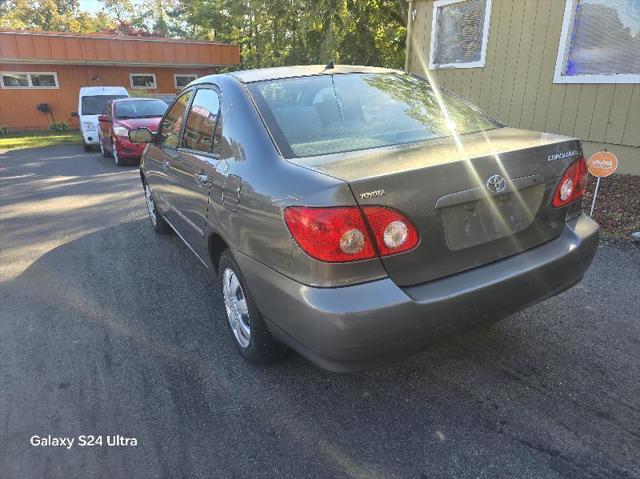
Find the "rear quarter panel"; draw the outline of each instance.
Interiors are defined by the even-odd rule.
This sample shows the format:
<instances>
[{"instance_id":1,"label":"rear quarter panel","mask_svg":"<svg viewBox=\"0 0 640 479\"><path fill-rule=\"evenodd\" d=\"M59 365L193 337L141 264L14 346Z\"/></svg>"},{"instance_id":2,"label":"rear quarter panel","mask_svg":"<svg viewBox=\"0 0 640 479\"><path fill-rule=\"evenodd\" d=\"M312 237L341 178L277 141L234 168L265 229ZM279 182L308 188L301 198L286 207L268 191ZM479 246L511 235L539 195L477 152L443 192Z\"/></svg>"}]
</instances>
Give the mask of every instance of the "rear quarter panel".
<instances>
[{"instance_id":1,"label":"rear quarter panel","mask_svg":"<svg viewBox=\"0 0 640 479\"><path fill-rule=\"evenodd\" d=\"M221 100L222 134L221 155L211 187L206 229L207 235L218 234L237 253L246 255L289 277L293 277L302 283L329 286L373 279L386 275L378 259L352 264L329 264L316 261L305 254L292 239L283 218L283 211L287 206L302 205L320 206L355 205L355 200L347 183L334 178L291 163L282 158L275 146L243 85L236 79L229 77L221 77L216 81L222 93ZM235 211L223 202L224 183L230 174L242 178L239 203Z\"/></svg>"}]
</instances>

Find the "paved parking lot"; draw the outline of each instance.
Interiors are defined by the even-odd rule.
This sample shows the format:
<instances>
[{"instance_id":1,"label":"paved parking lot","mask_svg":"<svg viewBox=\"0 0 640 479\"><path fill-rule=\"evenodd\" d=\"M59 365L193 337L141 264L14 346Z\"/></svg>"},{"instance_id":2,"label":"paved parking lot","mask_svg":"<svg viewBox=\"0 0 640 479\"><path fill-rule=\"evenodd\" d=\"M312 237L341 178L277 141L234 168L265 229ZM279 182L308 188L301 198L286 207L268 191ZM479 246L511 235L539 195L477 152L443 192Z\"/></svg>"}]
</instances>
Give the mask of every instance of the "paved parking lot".
<instances>
[{"instance_id":1,"label":"paved parking lot","mask_svg":"<svg viewBox=\"0 0 640 479\"><path fill-rule=\"evenodd\" d=\"M246 364L234 350L224 322L222 306L214 293L215 282L175 235L154 236L147 220L136 168L119 168L99 154L84 154L79 145L0 153L0 478L55 477L411 477L541 477L640 478L640 252L630 244L603 244L585 280L573 289L498 324L440 344L419 355L381 369L354 375L337 375L320 370L293 353L279 365L260 369ZM31 435L47 436L120 435L137 438L137 447L49 448L30 446Z\"/></svg>"}]
</instances>

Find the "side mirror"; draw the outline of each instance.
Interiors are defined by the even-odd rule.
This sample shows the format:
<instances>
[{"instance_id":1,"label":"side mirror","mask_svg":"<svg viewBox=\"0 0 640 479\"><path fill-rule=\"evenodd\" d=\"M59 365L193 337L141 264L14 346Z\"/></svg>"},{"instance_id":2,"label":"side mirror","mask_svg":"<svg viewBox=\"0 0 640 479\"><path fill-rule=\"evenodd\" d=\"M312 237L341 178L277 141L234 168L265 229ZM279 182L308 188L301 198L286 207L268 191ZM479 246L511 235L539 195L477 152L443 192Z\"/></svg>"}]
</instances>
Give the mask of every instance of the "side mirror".
<instances>
[{"instance_id":1,"label":"side mirror","mask_svg":"<svg viewBox=\"0 0 640 479\"><path fill-rule=\"evenodd\" d=\"M98 121L101 122L110 122L110 120L108 116L106 115L99 115L98 117Z\"/></svg>"},{"instance_id":2,"label":"side mirror","mask_svg":"<svg viewBox=\"0 0 640 479\"><path fill-rule=\"evenodd\" d=\"M133 143L149 143L153 142L153 133L147 128L136 128L138 129L133 129L128 132L129 140Z\"/></svg>"},{"instance_id":3,"label":"side mirror","mask_svg":"<svg viewBox=\"0 0 640 479\"><path fill-rule=\"evenodd\" d=\"M76 118L78 118L79 117L78 112L74 111L75 112L71 112L71 117Z\"/></svg>"}]
</instances>

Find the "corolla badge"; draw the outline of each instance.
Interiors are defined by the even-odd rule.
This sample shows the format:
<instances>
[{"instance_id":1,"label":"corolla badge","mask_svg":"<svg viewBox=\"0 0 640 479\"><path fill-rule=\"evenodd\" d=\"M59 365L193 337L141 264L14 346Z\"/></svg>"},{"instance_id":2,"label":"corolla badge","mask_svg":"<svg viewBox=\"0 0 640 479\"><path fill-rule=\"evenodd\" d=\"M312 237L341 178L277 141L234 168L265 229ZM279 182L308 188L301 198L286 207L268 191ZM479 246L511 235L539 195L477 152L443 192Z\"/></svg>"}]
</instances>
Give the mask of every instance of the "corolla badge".
<instances>
[{"instance_id":1,"label":"corolla badge","mask_svg":"<svg viewBox=\"0 0 640 479\"><path fill-rule=\"evenodd\" d=\"M496 194L501 192L505 190L506 186L506 180L502 176L498 174L494 174L487 179L486 186L489 191Z\"/></svg>"},{"instance_id":2,"label":"corolla badge","mask_svg":"<svg viewBox=\"0 0 640 479\"><path fill-rule=\"evenodd\" d=\"M562 152L550 155L547 158L548 161L552 161L559 160L567 158L574 156L579 156L580 152L576 150L569 150L571 151Z\"/></svg>"}]
</instances>

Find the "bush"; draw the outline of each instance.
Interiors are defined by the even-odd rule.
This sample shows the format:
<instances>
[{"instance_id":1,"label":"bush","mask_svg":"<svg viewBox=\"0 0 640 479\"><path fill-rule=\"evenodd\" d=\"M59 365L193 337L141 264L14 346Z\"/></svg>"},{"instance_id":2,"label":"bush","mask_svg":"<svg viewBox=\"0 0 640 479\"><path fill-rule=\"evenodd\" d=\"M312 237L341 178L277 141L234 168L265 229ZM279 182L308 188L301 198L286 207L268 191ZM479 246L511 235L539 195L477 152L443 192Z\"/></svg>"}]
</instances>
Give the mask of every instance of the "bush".
<instances>
[{"instance_id":1,"label":"bush","mask_svg":"<svg viewBox=\"0 0 640 479\"><path fill-rule=\"evenodd\" d=\"M10 131L9 127L4 125L0 125L0 136L8 135L10 132Z\"/></svg>"},{"instance_id":2,"label":"bush","mask_svg":"<svg viewBox=\"0 0 640 479\"><path fill-rule=\"evenodd\" d=\"M56 123L52 123L49 127L49 131L52 132L66 132L70 130L70 128L68 124L64 122L54 122Z\"/></svg>"},{"instance_id":3,"label":"bush","mask_svg":"<svg viewBox=\"0 0 640 479\"><path fill-rule=\"evenodd\" d=\"M129 94L131 98L137 98L135 97L142 98L146 98L150 97L150 92L145 89L128 89Z\"/></svg>"}]
</instances>

